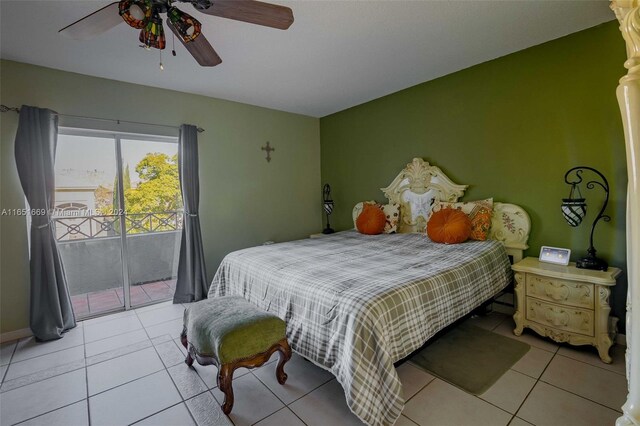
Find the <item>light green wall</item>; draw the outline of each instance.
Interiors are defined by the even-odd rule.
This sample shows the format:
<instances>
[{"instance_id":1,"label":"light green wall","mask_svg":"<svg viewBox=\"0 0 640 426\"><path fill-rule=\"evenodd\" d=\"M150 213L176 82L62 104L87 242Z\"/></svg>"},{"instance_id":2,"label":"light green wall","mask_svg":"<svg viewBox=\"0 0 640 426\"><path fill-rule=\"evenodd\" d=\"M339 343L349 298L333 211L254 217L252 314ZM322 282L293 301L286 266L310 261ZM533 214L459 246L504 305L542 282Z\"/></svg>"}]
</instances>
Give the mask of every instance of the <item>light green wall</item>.
<instances>
[{"instance_id":1,"label":"light green wall","mask_svg":"<svg viewBox=\"0 0 640 426\"><path fill-rule=\"evenodd\" d=\"M322 180L332 185L335 207L332 223L338 229L352 228L351 209L356 202L368 199L385 199L378 188L387 186L401 169L415 157L421 157L440 167L454 182L471 185L464 198L470 200L488 197L521 205L531 216L532 228L527 255L537 256L541 245L568 247L574 251L574 258L585 254L591 222L603 198L602 191L582 189L590 208L588 217L578 229L570 228L563 219L559 207L562 198L568 196L570 187L563 182L564 173L573 166L586 165L597 168L608 178L611 186L611 198L608 211L613 221L598 224L594 244L599 254L616 266L625 267L625 220L626 174L623 132L615 92L618 80L624 73L625 50L616 22L611 22L442 77L321 119ZM626 285L624 281L613 292L614 313L620 317L624 311Z\"/></svg>"},{"instance_id":2,"label":"light green wall","mask_svg":"<svg viewBox=\"0 0 640 426\"><path fill-rule=\"evenodd\" d=\"M176 125L183 123L197 124L207 130L199 135L201 198L200 214L209 279L213 276L220 261L230 251L259 244L269 240L280 241L302 238L318 231L321 225L319 119L200 96L69 73L10 61L1 61L0 66L1 77L0 94L2 104L13 106L24 104L50 108L61 113ZM28 327L28 301L29 273L25 217L1 216L0 231L0 331L5 332ZM1 140L0 209L24 208L24 201L15 167L13 146L18 116L13 113L0 114ZM267 163L261 147L268 140L276 148L271 162Z\"/></svg>"}]
</instances>

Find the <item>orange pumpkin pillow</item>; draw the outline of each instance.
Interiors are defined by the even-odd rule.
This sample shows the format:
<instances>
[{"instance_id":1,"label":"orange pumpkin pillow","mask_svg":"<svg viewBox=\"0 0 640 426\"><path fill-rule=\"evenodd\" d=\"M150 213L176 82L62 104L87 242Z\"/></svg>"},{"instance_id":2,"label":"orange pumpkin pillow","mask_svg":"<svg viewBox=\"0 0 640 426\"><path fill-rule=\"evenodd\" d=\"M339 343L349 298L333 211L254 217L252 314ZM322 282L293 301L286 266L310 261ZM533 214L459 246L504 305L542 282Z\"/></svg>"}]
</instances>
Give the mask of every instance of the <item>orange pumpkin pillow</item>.
<instances>
[{"instance_id":1,"label":"orange pumpkin pillow","mask_svg":"<svg viewBox=\"0 0 640 426\"><path fill-rule=\"evenodd\" d=\"M493 206L493 197L483 200L460 202L449 202L437 201L432 208L432 214L443 208L452 208L460 210L468 215L472 224L472 229L470 239L483 241L488 239L492 222Z\"/></svg>"},{"instance_id":2,"label":"orange pumpkin pillow","mask_svg":"<svg viewBox=\"0 0 640 426\"><path fill-rule=\"evenodd\" d=\"M382 209L376 205L370 204L364 204L362 211L356 220L356 227L360 233L370 235L375 235L383 233L386 222L386 217Z\"/></svg>"},{"instance_id":3,"label":"orange pumpkin pillow","mask_svg":"<svg viewBox=\"0 0 640 426\"><path fill-rule=\"evenodd\" d=\"M467 240L471 233L472 224L470 218L462 211L450 208L445 208L433 214L427 224L427 234L432 241L439 243L452 244L461 243Z\"/></svg>"}]
</instances>

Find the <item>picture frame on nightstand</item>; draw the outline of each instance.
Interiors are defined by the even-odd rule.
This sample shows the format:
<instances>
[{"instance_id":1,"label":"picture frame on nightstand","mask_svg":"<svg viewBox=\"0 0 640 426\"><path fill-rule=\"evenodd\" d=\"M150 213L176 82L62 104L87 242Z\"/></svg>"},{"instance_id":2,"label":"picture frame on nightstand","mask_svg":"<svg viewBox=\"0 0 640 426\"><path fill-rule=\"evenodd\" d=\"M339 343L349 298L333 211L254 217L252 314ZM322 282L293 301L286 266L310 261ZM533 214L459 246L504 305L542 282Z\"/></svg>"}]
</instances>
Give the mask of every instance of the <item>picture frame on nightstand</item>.
<instances>
[{"instance_id":1,"label":"picture frame on nightstand","mask_svg":"<svg viewBox=\"0 0 640 426\"><path fill-rule=\"evenodd\" d=\"M566 248L562 248L546 246L542 246L539 257L539 261L542 262L556 264L566 266L568 265L570 260L571 250Z\"/></svg>"}]
</instances>

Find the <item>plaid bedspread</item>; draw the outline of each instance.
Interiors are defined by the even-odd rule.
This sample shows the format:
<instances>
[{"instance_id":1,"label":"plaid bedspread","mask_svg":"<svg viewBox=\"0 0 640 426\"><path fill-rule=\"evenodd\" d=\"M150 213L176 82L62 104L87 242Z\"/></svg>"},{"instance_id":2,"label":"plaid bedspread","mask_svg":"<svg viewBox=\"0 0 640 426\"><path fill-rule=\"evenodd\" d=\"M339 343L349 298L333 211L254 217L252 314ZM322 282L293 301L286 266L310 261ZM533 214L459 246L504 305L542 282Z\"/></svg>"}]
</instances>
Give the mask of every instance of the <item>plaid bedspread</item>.
<instances>
[{"instance_id":1,"label":"plaid bedspread","mask_svg":"<svg viewBox=\"0 0 640 426\"><path fill-rule=\"evenodd\" d=\"M420 347L437 332L471 311L505 287L512 277L509 261L502 244L495 241L472 241L455 245L435 244L422 234L386 234L368 237L351 230L328 236L240 250L226 256L218 269L209 291L209 297L232 294L241 295L254 304L283 318L287 324L287 336L292 347L296 352L333 373L344 388L348 407L368 425L392 425L400 415L404 406L401 383L393 364Z\"/></svg>"}]
</instances>

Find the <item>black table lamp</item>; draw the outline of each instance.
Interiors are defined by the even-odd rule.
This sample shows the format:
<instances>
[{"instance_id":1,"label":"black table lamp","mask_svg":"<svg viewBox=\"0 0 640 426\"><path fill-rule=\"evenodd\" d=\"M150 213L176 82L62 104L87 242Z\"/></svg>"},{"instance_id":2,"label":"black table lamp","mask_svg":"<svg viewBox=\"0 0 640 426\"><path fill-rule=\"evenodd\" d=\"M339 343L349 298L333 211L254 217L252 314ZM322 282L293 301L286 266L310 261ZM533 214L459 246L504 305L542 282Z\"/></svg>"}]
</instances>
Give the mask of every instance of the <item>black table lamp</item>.
<instances>
[{"instance_id":1,"label":"black table lamp","mask_svg":"<svg viewBox=\"0 0 640 426\"><path fill-rule=\"evenodd\" d=\"M577 268L606 271L609 268L607 262L600 258L596 257L596 250L593 245L593 236L596 225L600 220L610 221L610 217L604 214L609 198L609 187L607 179L600 172L593 168L585 166L578 166L567 171L565 175L565 182L571 186L569 198L563 198L561 207L563 215L568 224L573 227L579 226L586 214L587 205L580 192L579 185L583 181L582 174L586 169L598 175L602 180L602 182L596 180L588 181L586 185L587 189L593 189L597 185L603 189L605 193L605 199L602 207L592 225L590 237L590 245L587 251L587 256L578 259L576 263Z\"/></svg>"},{"instance_id":2,"label":"black table lamp","mask_svg":"<svg viewBox=\"0 0 640 426\"><path fill-rule=\"evenodd\" d=\"M331 198L331 189L329 184L325 184L323 188L323 208L326 215L326 228L321 232L324 234L331 234L335 232L330 226L329 217L333 210L334 202Z\"/></svg>"}]
</instances>

